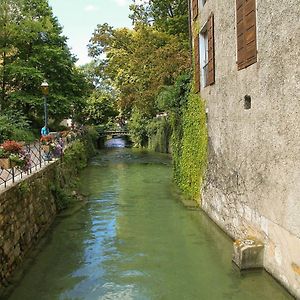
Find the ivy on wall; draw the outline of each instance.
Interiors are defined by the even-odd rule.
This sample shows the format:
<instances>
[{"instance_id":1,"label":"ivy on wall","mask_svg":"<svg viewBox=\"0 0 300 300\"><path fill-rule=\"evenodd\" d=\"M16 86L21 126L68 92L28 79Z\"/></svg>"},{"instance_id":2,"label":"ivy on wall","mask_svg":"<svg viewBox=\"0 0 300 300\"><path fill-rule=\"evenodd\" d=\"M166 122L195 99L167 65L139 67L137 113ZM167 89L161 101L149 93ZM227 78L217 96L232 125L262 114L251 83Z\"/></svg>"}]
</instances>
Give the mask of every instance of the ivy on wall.
<instances>
[{"instance_id":1,"label":"ivy on wall","mask_svg":"<svg viewBox=\"0 0 300 300\"><path fill-rule=\"evenodd\" d=\"M147 123L146 129L148 140L148 148L160 152L166 152L165 150L171 150L173 163L174 180L183 192L186 197L200 202L200 193L207 163L207 152L208 138L206 125L205 102L191 87L191 82L192 78L190 74L179 76L173 86L168 86L163 89L159 95L157 101L157 105L161 111L167 112L167 118L154 119ZM171 139L171 147L169 147L168 139Z\"/></svg>"},{"instance_id":2,"label":"ivy on wall","mask_svg":"<svg viewBox=\"0 0 300 300\"><path fill-rule=\"evenodd\" d=\"M177 184L188 197L196 201L200 201L200 191L203 180L207 162L207 148L208 140L206 124L205 103L199 96L191 91L188 97L187 105L183 110L181 123L178 127L174 127L173 142L174 147L173 151L174 163L174 178Z\"/></svg>"}]
</instances>

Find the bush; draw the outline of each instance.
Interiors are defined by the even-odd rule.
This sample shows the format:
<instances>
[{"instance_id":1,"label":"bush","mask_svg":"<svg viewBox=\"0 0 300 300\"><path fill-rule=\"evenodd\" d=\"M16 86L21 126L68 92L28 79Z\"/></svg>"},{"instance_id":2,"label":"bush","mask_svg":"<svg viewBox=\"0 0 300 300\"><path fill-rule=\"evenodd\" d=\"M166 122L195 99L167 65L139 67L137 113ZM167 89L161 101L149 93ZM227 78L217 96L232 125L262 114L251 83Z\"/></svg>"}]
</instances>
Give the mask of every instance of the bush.
<instances>
[{"instance_id":1,"label":"bush","mask_svg":"<svg viewBox=\"0 0 300 300\"><path fill-rule=\"evenodd\" d=\"M168 153L170 149L169 148L169 142L171 137L172 131L170 124L169 119L165 117L161 118L155 118L149 122L146 128L147 129L148 141L148 148L151 150L164 153Z\"/></svg>"},{"instance_id":2,"label":"bush","mask_svg":"<svg viewBox=\"0 0 300 300\"><path fill-rule=\"evenodd\" d=\"M149 121L147 117L137 110L133 110L130 121L128 124L128 128L133 142L135 147L143 147L147 145L148 138L146 129Z\"/></svg>"},{"instance_id":3,"label":"bush","mask_svg":"<svg viewBox=\"0 0 300 300\"><path fill-rule=\"evenodd\" d=\"M87 166L87 157L84 144L81 140L75 140L69 147L65 152L64 157L64 162L69 165L76 170L80 170Z\"/></svg>"},{"instance_id":4,"label":"bush","mask_svg":"<svg viewBox=\"0 0 300 300\"><path fill-rule=\"evenodd\" d=\"M50 190L53 195L54 196L57 208L60 211L66 209L69 205L71 201L71 196L63 189L57 185L53 185L55 184L51 185Z\"/></svg>"},{"instance_id":5,"label":"bush","mask_svg":"<svg viewBox=\"0 0 300 300\"><path fill-rule=\"evenodd\" d=\"M33 142L35 140L35 136L34 133L28 130L27 130L16 128L11 135L11 139L14 140L19 141L23 141L27 143Z\"/></svg>"},{"instance_id":6,"label":"bush","mask_svg":"<svg viewBox=\"0 0 300 300\"><path fill-rule=\"evenodd\" d=\"M8 111L5 111L0 114L0 143L1 143L6 140L14 140L21 141L30 142L34 140L34 135L31 131L30 129L29 122L22 114L16 111L10 111L12 110Z\"/></svg>"}]
</instances>

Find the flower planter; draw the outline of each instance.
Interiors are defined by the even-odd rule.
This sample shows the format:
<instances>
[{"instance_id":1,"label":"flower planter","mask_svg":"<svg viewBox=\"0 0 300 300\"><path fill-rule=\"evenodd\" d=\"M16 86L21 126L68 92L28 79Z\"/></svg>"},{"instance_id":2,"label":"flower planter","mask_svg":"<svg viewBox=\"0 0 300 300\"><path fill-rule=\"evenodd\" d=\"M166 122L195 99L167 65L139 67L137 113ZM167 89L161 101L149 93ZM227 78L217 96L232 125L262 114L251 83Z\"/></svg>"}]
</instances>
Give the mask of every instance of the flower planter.
<instances>
[{"instance_id":1,"label":"flower planter","mask_svg":"<svg viewBox=\"0 0 300 300\"><path fill-rule=\"evenodd\" d=\"M0 167L3 169L10 169L16 166L16 163L11 161L9 158L0 158Z\"/></svg>"},{"instance_id":2,"label":"flower planter","mask_svg":"<svg viewBox=\"0 0 300 300\"><path fill-rule=\"evenodd\" d=\"M47 153L51 152L50 151L50 146L48 145L42 145L42 150Z\"/></svg>"}]
</instances>

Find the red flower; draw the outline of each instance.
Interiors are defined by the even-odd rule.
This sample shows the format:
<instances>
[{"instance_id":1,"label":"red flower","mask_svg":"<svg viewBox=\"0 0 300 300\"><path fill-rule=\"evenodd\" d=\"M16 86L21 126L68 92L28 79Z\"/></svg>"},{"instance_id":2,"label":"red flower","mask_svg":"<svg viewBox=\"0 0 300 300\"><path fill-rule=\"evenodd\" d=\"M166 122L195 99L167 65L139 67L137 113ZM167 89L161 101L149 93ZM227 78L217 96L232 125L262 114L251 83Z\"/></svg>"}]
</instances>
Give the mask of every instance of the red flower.
<instances>
[{"instance_id":1,"label":"red flower","mask_svg":"<svg viewBox=\"0 0 300 300\"><path fill-rule=\"evenodd\" d=\"M14 153L18 153L22 150L22 146L21 143L19 143L15 141L12 141L8 140L4 142L1 146L5 152Z\"/></svg>"},{"instance_id":2,"label":"red flower","mask_svg":"<svg viewBox=\"0 0 300 300\"><path fill-rule=\"evenodd\" d=\"M53 140L55 138L51 135L45 135L47 136L43 136L40 138L40 142L43 144L47 144Z\"/></svg>"}]
</instances>

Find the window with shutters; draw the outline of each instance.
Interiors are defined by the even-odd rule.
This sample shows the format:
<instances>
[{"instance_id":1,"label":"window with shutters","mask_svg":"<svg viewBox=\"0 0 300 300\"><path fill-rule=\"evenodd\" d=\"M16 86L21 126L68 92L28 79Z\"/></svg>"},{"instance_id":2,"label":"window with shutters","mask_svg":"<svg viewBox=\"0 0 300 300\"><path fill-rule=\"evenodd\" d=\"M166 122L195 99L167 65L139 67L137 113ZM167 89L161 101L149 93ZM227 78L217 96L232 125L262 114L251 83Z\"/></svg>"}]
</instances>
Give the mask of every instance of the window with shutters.
<instances>
[{"instance_id":1,"label":"window with shutters","mask_svg":"<svg viewBox=\"0 0 300 300\"><path fill-rule=\"evenodd\" d=\"M213 15L210 15L209 19L201 31L200 36L200 55L201 77L201 86L204 87L214 84L215 80L215 72L214 49L214 28Z\"/></svg>"},{"instance_id":2,"label":"window with shutters","mask_svg":"<svg viewBox=\"0 0 300 300\"><path fill-rule=\"evenodd\" d=\"M236 0L236 16L237 30L236 28L237 36L237 60L238 70L243 69L257 62L257 52L256 29L256 0Z\"/></svg>"}]
</instances>

